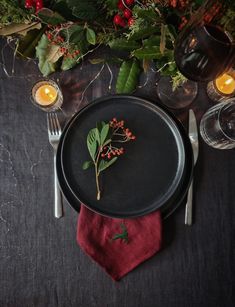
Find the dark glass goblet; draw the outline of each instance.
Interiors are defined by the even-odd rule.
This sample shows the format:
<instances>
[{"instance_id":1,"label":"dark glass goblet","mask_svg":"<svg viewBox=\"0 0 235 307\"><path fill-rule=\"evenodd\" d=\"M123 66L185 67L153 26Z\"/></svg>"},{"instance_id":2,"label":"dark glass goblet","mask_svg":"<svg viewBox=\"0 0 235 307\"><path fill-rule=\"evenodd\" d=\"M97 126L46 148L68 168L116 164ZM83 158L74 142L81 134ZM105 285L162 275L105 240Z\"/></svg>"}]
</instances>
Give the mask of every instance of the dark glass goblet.
<instances>
[{"instance_id":1,"label":"dark glass goblet","mask_svg":"<svg viewBox=\"0 0 235 307\"><path fill-rule=\"evenodd\" d=\"M193 27L186 30L180 35L176 42L175 49L175 58L176 64L183 75L184 75L189 79L195 81L211 81L217 77L232 66L233 59L235 58L235 49L228 35L217 27L210 25L198 26L200 25Z\"/></svg>"}]
</instances>

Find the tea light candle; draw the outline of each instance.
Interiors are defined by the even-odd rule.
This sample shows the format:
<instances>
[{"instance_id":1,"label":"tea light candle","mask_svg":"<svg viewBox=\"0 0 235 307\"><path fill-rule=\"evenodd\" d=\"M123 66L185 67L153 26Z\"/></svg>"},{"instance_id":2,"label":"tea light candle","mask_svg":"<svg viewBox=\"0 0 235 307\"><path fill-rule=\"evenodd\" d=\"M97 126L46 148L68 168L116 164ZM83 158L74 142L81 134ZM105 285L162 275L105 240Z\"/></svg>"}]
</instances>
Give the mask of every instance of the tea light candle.
<instances>
[{"instance_id":1,"label":"tea light candle","mask_svg":"<svg viewBox=\"0 0 235 307\"><path fill-rule=\"evenodd\" d=\"M48 80L42 80L33 85L31 96L32 102L43 110L48 112L56 110L60 108L62 104L63 100L62 92L61 91L58 85L52 80L46 79Z\"/></svg>"},{"instance_id":2,"label":"tea light candle","mask_svg":"<svg viewBox=\"0 0 235 307\"><path fill-rule=\"evenodd\" d=\"M232 98L235 94L235 74L233 70L227 72L215 79L215 80L208 83L207 90L208 95L212 100L216 101L220 101Z\"/></svg>"},{"instance_id":3,"label":"tea light candle","mask_svg":"<svg viewBox=\"0 0 235 307\"><path fill-rule=\"evenodd\" d=\"M216 88L221 94L230 95L234 93L235 93L235 79L228 73L226 73L216 79L215 82L215 86Z\"/></svg>"},{"instance_id":4,"label":"tea light candle","mask_svg":"<svg viewBox=\"0 0 235 307\"><path fill-rule=\"evenodd\" d=\"M35 93L35 99L38 104L44 106L48 106L54 103L55 103L56 99L58 95L57 90L56 88L49 84L45 84L47 85L43 85L38 88Z\"/></svg>"}]
</instances>

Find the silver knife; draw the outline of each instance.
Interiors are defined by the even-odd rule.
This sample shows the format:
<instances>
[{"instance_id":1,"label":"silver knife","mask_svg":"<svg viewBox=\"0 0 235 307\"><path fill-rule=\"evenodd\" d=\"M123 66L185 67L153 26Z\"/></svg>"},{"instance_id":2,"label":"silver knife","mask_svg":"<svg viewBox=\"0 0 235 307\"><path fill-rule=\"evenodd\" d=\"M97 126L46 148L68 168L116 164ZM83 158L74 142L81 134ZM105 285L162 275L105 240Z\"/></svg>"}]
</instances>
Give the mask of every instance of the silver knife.
<instances>
[{"instance_id":1,"label":"silver knife","mask_svg":"<svg viewBox=\"0 0 235 307\"><path fill-rule=\"evenodd\" d=\"M188 134L192 147L193 151L194 165L194 167L197 161L199 149L198 136L197 124L195 114L193 110L191 108L189 111L189 130ZM193 179L192 179L188 192L186 207L185 212L185 224L188 225L192 225L192 212L193 192Z\"/></svg>"}]
</instances>

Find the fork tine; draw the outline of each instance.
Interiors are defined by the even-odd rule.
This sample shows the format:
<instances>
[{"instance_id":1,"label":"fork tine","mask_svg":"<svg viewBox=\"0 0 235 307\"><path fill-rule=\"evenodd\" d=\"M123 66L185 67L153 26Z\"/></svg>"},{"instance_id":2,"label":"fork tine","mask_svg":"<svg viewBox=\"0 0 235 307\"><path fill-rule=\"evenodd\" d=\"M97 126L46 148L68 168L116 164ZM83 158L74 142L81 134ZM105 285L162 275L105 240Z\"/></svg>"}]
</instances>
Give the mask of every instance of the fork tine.
<instances>
[{"instance_id":1,"label":"fork tine","mask_svg":"<svg viewBox=\"0 0 235 307\"><path fill-rule=\"evenodd\" d=\"M55 125L57 134L61 134L61 127L59 122L58 117L56 113L54 113Z\"/></svg>"}]
</instances>

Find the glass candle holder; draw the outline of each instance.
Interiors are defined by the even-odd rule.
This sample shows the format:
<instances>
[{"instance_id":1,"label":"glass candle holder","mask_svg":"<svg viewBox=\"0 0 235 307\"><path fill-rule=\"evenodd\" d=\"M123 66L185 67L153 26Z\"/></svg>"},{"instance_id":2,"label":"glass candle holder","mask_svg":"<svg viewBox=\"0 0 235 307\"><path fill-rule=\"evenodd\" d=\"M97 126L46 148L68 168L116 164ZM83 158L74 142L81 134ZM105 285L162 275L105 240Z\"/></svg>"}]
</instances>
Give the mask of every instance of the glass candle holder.
<instances>
[{"instance_id":1,"label":"glass candle holder","mask_svg":"<svg viewBox=\"0 0 235 307\"><path fill-rule=\"evenodd\" d=\"M180 109L188 107L193 101L197 95L198 89L197 83L192 81L188 80L180 85L179 85L174 91L171 77L166 76L162 77L161 77L157 84L157 94L162 103L168 107L168 108L175 109Z\"/></svg>"},{"instance_id":2,"label":"glass candle holder","mask_svg":"<svg viewBox=\"0 0 235 307\"><path fill-rule=\"evenodd\" d=\"M220 76L213 81L209 82L207 86L207 93L209 98L215 101L224 101L230 99L235 96L235 71L229 71Z\"/></svg>"},{"instance_id":3,"label":"glass candle holder","mask_svg":"<svg viewBox=\"0 0 235 307\"><path fill-rule=\"evenodd\" d=\"M57 110L61 108L63 102L63 98L62 93L57 83L52 80L43 80L39 81L33 85L31 92L31 99L34 105L35 105L44 111L49 112Z\"/></svg>"}]
</instances>

